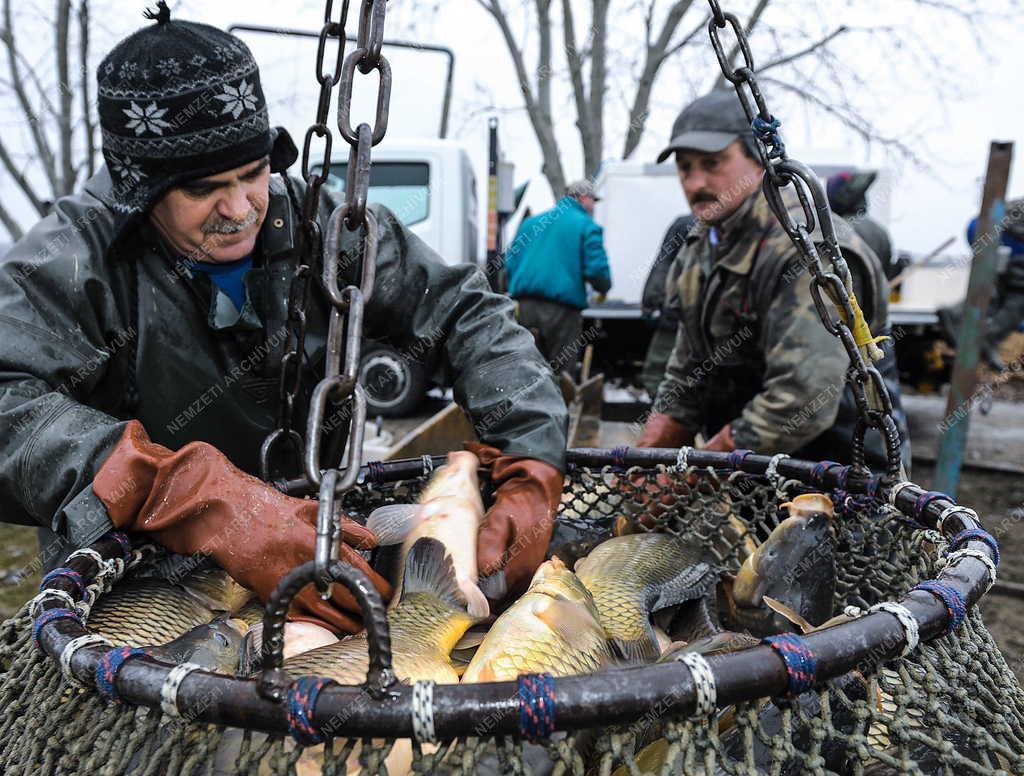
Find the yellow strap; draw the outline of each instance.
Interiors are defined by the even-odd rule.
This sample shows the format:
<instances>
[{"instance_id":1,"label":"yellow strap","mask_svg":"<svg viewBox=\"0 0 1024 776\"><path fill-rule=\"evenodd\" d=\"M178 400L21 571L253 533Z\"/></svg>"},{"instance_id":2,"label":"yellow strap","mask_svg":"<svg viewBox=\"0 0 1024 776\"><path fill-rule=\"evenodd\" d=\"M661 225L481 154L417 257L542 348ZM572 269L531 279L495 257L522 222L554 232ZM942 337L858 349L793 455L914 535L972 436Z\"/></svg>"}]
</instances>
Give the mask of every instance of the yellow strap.
<instances>
[{"instance_id":1,"label":"yellow strap","mask_svg":"<svg viewBox=\"0 0 1024 776\"><path fill-rule=\"evenodd\" d=\"M854 321L852 327L852 332L857 347L866 348L872 360L878 360L882 355L881 351L876 347L877 343L891 338L887 336L873 336L855 294L850 292L850 301L854 316ZM836 305L839 314L844 323L851 325L847 319L845 309L840 305Z\"/></svg>"}]
</instances>

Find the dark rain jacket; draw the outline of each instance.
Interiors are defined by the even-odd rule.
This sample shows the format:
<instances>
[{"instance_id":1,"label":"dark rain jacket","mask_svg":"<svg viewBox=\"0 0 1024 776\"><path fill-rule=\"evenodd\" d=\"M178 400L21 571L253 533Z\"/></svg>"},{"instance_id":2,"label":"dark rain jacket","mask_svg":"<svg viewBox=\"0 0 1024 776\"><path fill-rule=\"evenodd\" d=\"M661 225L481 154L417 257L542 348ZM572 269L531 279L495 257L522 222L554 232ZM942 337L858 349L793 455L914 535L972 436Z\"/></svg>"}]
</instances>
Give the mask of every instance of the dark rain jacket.
<instances>
[{"instance_id":1,"label":"dark rain jacket","mask_svg":"<svg viewBox=\"0 0 1024 776\"><path fill-rule=\"evenodd\" d=\"M641 306L645 316L652 316L659 312L658 328L674 331L678 324L678 305L675 299L675 288L670 286L667 282L669 271L676 257L683 245L687 234L697 221L691 213L675 219L666 232L645 283L641 298Z\"/></svg>"},{"instance_id":2,"label":"dark rain jacket","mask_svg":"<svg viewBox=\"0 0 1024 776\"><path fill-rule=\"evenodd\" d=\"M809 290L809 278L798 253L758 190L715 230L700 222L690 231L668 277L677 288L680 319L675 346L653 407L671 416L687 428L711 436L729 422L736 447L764 453L788 453L813 460L848 461L857 413L852 394L844 385L849 360L839 340L828 333L820 321ZM836 233L853 275L859 302L875 335L887 333L887 288L878 260L845 222L835 219ZM877 365L890 390L904 442L904 462L909 468L909 439L900 401L892 342L887 342L885 360ZM867 437L868 462L876 469L884 466L885 459L880 437L873 431Z\"/></svg>"},{"instance_id":3,"label":"dark rain jacket","mask_svg":"<svg viewBox=\"0 0 1024 776\"><path fill-rule=\"evenodd\" d=\"M78 194L58 200L52 213L12 248L0 265L0 504L3 521L45 525L77 547L90 542L110 527L109 519L89 484L130 418L140 420L153 440L173 449L199 439L220 448L238 467L255 474L261 442L277 421L279 363L285 343L288 288L293 274L298 197L276 175L252 268L244 279L248 299L240 313L204 273L190 271L186 259L175 259L143 224L114 241L115 220L110 205L110 177L104 169ZM482 272L470 265L449 266L384 208L375 208L379 243L374 291L365 311L364 334L388 342L432 369L449 370L456 400L470 414L479 438L509 454L536 458L563 469L568 413L529 334L515 323L511 301L490 291ZM329 307L317 281L307 319L305 397L322 372ZM354 282L362 238L343 230L340 285ZM304 425L305 398L296 419Z\"/></svg>"}]
</instances>

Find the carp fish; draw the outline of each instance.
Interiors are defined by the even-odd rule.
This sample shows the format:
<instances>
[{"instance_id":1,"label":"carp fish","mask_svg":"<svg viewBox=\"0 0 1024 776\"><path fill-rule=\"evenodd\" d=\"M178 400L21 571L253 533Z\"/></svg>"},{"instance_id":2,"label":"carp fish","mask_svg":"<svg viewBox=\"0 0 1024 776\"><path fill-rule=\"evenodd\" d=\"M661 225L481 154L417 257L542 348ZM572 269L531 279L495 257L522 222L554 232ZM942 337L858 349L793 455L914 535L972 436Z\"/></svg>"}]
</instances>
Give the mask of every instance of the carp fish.
<instances>
[{"instance_id":1,"label":"carp fish","mask_svg":"<svg viewBox=\"0 0 1024 776\"><path fill-rule=\"evenodd\" d=\"M157 576L125 581L100 598L90 612L87 623L90 630L105 637L116 646L124 645L138 647L167 644L201 625L209 624L218 613L231 613L246 606L255 594L238 584L223 570L216 568L193 571L175 582Z\"/></svg>"},{"instance_id":2,"label":"carp fish","mask_svg":"<svg viewBox=\"0 0 1024 776\"><path fill-rule=\"evenodd\" d=\"M450 555L457 584L467 604L468 613L475 617L486 617L490 612L488 601L478 585L478 572L476 552L479 527L485 514L477 474L479 460L472 452L456 451L448 454L447 463L434 473L416 504L393 504L378 508L368 517L367 528L376 535L381 546L402 542L402 558L399 565L404 569L410 548L422 537L438 539ZM392 601L401 601L402 580L398 580Z\"/></svg>"},{"instance_id":3,"label":"carp fish","mask_svg":"<svg viewBox=\"0 0 1024 776\"><path fill-rule=\"evenodd\" d=\"M801 494L781 507L789 509L789 517L782 521L744 562L727 592L728 620L760 636L790 629L789 619L777 613L777 604L781 604L812 624L820 624L832 616L836 580L835 547L832 525L834 511L832 501L822 493Z\"/></svg>"},{"instance_id":4,"label":"carp fish","mask_svg":"<svg viewBox=\"0 0 1024 776\"><path fill-rule=\"evenodd\" d=\"M576 564L575 574L593 597L600 622L617 653L627 661L636 663L654 661L660 654L658 639L650 618L653 613L689 601L703 598L718 580L718 573L712 559L699 543L686 541L669 534L640 532L611 538L600 544Z\"/></svg>"},{"instance_id":5,"label":"carp fish","mask_svg":"<svg viewBox=\"0 0 1024 776\"><path fill-rule=\"evenodd\" d=\"M187 662L195 664L206 670L223 674L234 675L238 668L240 659L242 641L248 627L244 621L226 616L220 616L211 622L198 625L183 635L165 644L143 648L146 654L164 662L174 664Z\"/></svg>"},{"instance_id":6,"label":"carp fish","mask_svg":"<svg viewBox=\"0 0 1024 776\"><path fill-rule=\"evenodd\" d=\"M467 630L477 619L466 612L462 590L457 584L452 560L439 540L422 536L410 549L405 562L400 599L388 611L394 671L401 681L432 680L438 683L458 683L458 675L450 660L451 651ZM365 632L294 656L284 661L284 669L294 676L315 675L329 678L346 685L359 685L365 681L369 665L368 639Z\"/></svg>"},{"instance_id":7,"label":"carp fish","mask_svg":"<svg viewBox=\"0 0 1024 776\"><path fill-rule=\"evenodd\" d=\"M613 657L592 596L585 586L557 556L542 564L536 572L526 593L496 620L478 648L461 679L465 683L515 680L522 673L549 673L557 677L595 672L613 664Z\"/></svg>"}]
</instances>

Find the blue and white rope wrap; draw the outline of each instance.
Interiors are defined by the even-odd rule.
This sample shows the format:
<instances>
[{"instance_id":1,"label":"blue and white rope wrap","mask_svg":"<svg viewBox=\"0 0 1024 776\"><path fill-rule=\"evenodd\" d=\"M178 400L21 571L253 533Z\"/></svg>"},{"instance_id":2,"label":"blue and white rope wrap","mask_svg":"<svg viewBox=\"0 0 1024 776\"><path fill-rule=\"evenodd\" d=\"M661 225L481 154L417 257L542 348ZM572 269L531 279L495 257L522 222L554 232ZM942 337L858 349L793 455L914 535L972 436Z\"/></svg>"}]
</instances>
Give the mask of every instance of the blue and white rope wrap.
<instances>
[{"instance_id":1,"label":"blue and white rope wrap","mask_svg":"<svg viewBox=\"0 0 1024 776\"><path fill-rule=\"evenodd\" d=\"M954 504L944 509L937 520L936 529L942 533L944 530L944 524L946 519L956 513L963 513L975 521L979 520L977 513L974 510L967 507Z\"/></svg>"},{"instance_id":2,"label":"blue and white rope wrap","mask_svg":"<svg viewBox=\"0 0 1024 776\"><path fill-rule=\"evenodd\" d=\"M414 738L418 741L426 743L436 742L433 711L433 698L435 682L430 680L418 680L413 684L412 699L412 722Z\"/></svg>"},{"instance_id":3,"label":"blue and white rope wrap","mask_svg":"<svg viewBox=\"0 0 1024 776\"><path fill-rule=\"evenodd\" d=\"M110 650L101 660L96 667L95 682L97 690L102 696L115 701L120 700L116 685L116 678L117 674L125 662L133 657L146 655L144 649L122 646Z\"/></svg>"},{"instance_id":4,"label":"blue and white rope wrap","mask_svg":"<svg viewBox=\"0 0 1024 776\"><path fill-rule=\"evenodd\" d=\"M180 718L181 714L178 704L178 694L181 684L188 675L198 670L202 670L202 666L192 663L186 662L175 665L165 678L160 690L162 711L169 716Z\"/></svg>"},{"instance_id":5,"label":"blue and white rope wrap","mask_svg":"<svg viewBox=\"0 0 1024 776\"><path fill-rule=\"evenodd\" d=\"M926 580L914 587L911 591L918 590L926 591L940 600L946 607L948 619L945 635L952 633L962 622L966 616L967 608L963 599L955 589L937 580Z\"/></svg>"},{"instance_id":6,"label":"blue and white rope wrap","mask_svg":"<svg viewBox=\"0 0 1024 776\"><path fill-rule=\"evenodd\" d=\"M613 464L614 465L620 468L625 468L625 458L630 448L628 445L621 445L613 448L610 452Z\"/></svg>"},{"instance_id":7,"label":"blue and white rope wrap","mask_svg":"<svg viewBox=\"0 0 1024 776\"><path fill-rule=\"evenodd\" d=\"M28 611L31 619L36 619L39 615L43 604L48 599L58 599L64 604L64 608L78 612L81 615L80 603L73 598L70 594L63 590L55 588L48 588L41 591L28 602Z\"/></svg>"},{"instance_id":8,"label":"blue and white rope wrap","mask_svg":"<svg viewBox=\"0 0 1024 776\"><path fill-rule=\"evenodd\" d=\"M61 652L60 659L61 673L70 684L80 687L89 688L87 684L78 679L72 672L71 664L74 654L80 649L88 646L99 645L110 646L110 642L101 635L90 633L73 639L67 643Z\"/></svg>"},{"instance_id":9,"label":"blue and white rope wrap","mask_svg":"<svg viewBox=\"0 0 1024 776\"><path fill-rule=\"evenodd\" d=\"M717 707L717 687L714 674L708 662L702 655L695 653L685 653L675 658L689 669L695 685L696 695L696 703L694 712L690 719L704 719L713 714Z\"/></svg>"},{"instance_id":10,"label":"blue and white rope wrap","mask_svg":"<svg viewBox=\"0 0 1024 776\"><path fill-rule=\"evenodd\" d=\"M517 678L520 715L519 714L520 730L524 738L531 743L539 743L548 739L555 730L555 680L553 676L546 674L522 674Z\"/></svg>"},{"instance_id":11,"label":"blue and white rope wrap","mask_svg":"<svg viewBox=\"0 0 1024 776\"><path fill-rule=\"evenodd\" d=\"M914 509L914 515L916 519L920 520L926 508L933 502L939 500L946 500L951 502L955 501L952 497L942 492L936 491L926 491L916 499Z\"/></svg>"},{"instance_id":12,"label":"blue and white rope wrap","mask_svg":"<svg viewBox=\"0 0 1024 776\"><path fill-rule=\"evenodd\" d=\"M81 619L77 612L71 609L63 608L56 608L43 611L33 622L32 633L32 638L35 645L38 649L42 650L39 638L42 628L49 623L59 619L71 619L80 626L84 627Z\"/></svg>"},{"instance_id":13,"label":"blue and white rope wrap","mask_svg":"<svg viewBox=\"0 0 1024 776\"><path fill-rule=\"evenodd\" d=\"M905 634L905 645L900 657L905 657L916 649L919 643L919 626L916 619L906 606L899 603L886 601L876 604L868 609L868 613L881 612L893 615L899 622Z\"/></svg>"},{"instance_id":14,"label":"blue and white rope wrap","mask_svg":"<svg viewBox=\"0 0 1024 776\"><path fill-rule=\"evenodd\" d=\"M53 581L60 578L68 579L75 587L77 595L81 595L84 590L85 586L83 579L80 573L68 567L58 567L49 572L42 578L39 588L41 593Z\"/></svg>"},{"instance_id":15,"label":"blue and white rope wrap","mask_svg":"<svg viewBox=\"0 0 1024 776\"><path fill-rule=\"evenodd\" d=\"M785 665L788 677L788 689L790 694L795 696L813 688L816 681L816 658L806 641L803 637L793 634L782 634L763 638L762 643L771 647L782 659Z\"/></svg>"},{"instance_id":16,"label":"blue and white rope wrap","mask_svg":"<svg viewBox=\"0 0 1024 776\"><path fill-rule=\"evenodd\" d=\"M432 456L426 454L421 456L421 459L423 467L423 476L427 477L434 472L434 465Z\"/></svg>"},{"instance_id":17,"label":"blue and white rope wrap","mask_svg":"<svg viewBox=\"0 0 1024 776\"><path fill-rule=\"evenodd\" d=\"M728 453L728 465L734 470L739 471L745 458L753 453L753 451L748 449L736 449Z\"/></svg>"},{"instance_id":18,"label":"blue and white rope wrap","mask_svg":"<svg viewBox=\"0 0 1024 776\"><path fill-rule=\"evenodd\" d=\"M998 566L1000 559L1000 553L997 540L988 532L980 528L974 528L962 531L955 535L950 542L950 546L954 550L960 549L960 545L964 544L970 541L978 541L986 543L992 549L994 565Z\"/></svg>"},{"instance_id":19,"label":"blue and white rope wrap","mask_svg":"<svg viewBox=\"0 0 1024 776\"><path fill-rule=\"evenodd\" d=\"M768 481L772 482L778 490L782 484L783 478L777 471L778 464L785 458L790 458L790 454L780 453L771 457L765 471L765 476Z\"/></svg>"},{"instance_id":20,"label":"blue and white rope wrap","mask_svg":"<svg viewBox=\"0 0 1024 776\"><path fill-rule=\"evenodd\" d=\"M75 551L68 556L65 562L67 563L77 558L83 557L91 559L96 565L98 571L102 569L107 563L100 553L89 547L85 547Z\"/></svg>"},{"instance_id":21,"label":"blue and white rope wrap","mask_svg":"<svg viewBox=\"0 0 1024 776\"><path fill-rule=\"evenodd\" d=\"M119 531L112 531L105 535L117 542L120 546L122 551L124 563L128 564L132 560L133 552L131 541L126 533Z\"/></svg>"},{"instance_id":22,"label":"blue and white rope wrap","mask_svg":"<svg viewBox=\"0 0 1024 776\"><path fill-rule=\"evenodd\" d=\"M889 503L892 507L897 508L896 502L899 494L904 488L912 486L914 484L909 481L901 481L891 486L889 497Z\"/></svg>"},{"instance_id":23,"label":"blue and white rope wrap","mask_svg":"<svg viewBox=\"0 0 1024 776\"><path fill-rule=\"evenodd\" d=\"M997 578L997 572L995 563L989 555L983 551L971 548L963 548L950 553L944 559L947 567L956 565L961 559L969 557L977 560L983 563L988 571L989 583L986 589L986 593L995 583Z\"/></svg>"}]
</instances>

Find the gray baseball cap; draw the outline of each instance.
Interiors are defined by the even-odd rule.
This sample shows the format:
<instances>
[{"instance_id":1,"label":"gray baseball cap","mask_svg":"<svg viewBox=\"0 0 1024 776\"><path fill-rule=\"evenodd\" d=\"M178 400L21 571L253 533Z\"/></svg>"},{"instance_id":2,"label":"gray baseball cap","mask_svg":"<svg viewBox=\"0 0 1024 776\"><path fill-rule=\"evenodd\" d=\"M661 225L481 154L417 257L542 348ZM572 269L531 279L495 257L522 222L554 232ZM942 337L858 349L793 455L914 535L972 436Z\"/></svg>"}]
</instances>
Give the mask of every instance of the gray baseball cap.
<instances>
[{"instance_id":1,"label":"gray baseball cap","mask_svg":"<svg viewBox=\"0 0 1024 776\"><path fill-rule=\"evenodd\" d=\"M566 188L566 196L576 197L585 196L590 196L596 201L600 201L600 197L596 195L594 187L591 181L586 179L581 179L569 184Z\"/></svg>"},{"instance_id":2,"label":"gray baseball cap","mask_svg":"<svg viewBox=\"0 0 1024 776\"><path fill-rule=\"evenodd\" d=\"M684 149L713 153L723 150L735 140L740 139L756 154L756 148L752 130L738 97L734 91L717 90L697 99L683 109L673 124L670 142L656 158L660 164L676 151Z\"/></svg>"}]
</instances>

